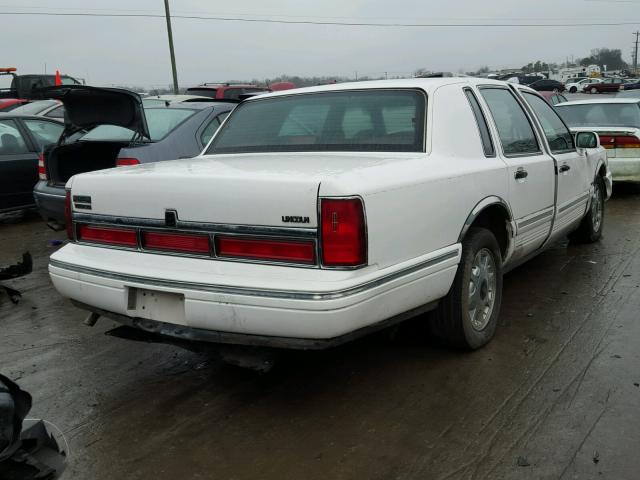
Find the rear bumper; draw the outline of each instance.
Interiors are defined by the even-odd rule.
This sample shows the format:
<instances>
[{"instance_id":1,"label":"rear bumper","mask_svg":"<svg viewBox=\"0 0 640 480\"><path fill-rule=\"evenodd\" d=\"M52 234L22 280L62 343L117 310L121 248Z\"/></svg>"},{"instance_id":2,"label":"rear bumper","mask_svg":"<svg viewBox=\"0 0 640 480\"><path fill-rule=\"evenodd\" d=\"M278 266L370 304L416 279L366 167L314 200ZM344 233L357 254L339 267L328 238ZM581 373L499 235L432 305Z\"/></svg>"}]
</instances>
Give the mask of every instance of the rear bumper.
<instances>
[{"instance_id":1,"label":"rear bumper","mask_svg":"<svg viewBox=\"0 0 640 480\"><path fill-rule=\"evenodd\" d=\"M64 187L57 187L51 186L45 181L39 181L34 188L34 197L36 205L40 214L45 221L54 221L64 225L65 221L64 213L65 197L65 191Z\"/></svg>"},{"instance_id":2,"label":"rear bumper","mask_svg":"<svg viewBox=\"0 0 640 480\"><path fill-rule=\"evenodd\" d=\"M634 158L614 157L608 159L609 168L613 176L613 181L629 182L633 182L637 183L640 182L640 158Z\"/></svg>"},{"instance_id":3,"label":"rear bumper","mask_svg":"<svg viewBox=\"0 0 640 480\"><path fill-rule=\"evenodd\" d=\"M269 337L280 345L296 348L321 348L333 345L376 326L383 326L446 295L453 281L460 256L460 246L456 244L407 263L382 270L371 267L355 271L335 271L249 264L164 256L70 244L53 254L49 268L51 279L60 293L91 310L144 330L176 336L175 332L181 332L182 338L219 342L256 345L256 338Z\"/></svg>"}]
</instances>

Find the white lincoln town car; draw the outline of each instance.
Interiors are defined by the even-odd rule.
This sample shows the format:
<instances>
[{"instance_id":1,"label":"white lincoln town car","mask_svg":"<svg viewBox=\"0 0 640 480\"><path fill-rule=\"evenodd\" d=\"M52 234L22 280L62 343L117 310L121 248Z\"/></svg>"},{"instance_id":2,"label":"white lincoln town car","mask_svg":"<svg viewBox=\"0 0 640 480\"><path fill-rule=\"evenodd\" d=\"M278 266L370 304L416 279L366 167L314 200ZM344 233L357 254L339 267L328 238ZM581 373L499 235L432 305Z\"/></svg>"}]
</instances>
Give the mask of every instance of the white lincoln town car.
<instances>
[{"instance_id":1,"label":"white lincoln town car","mask_svg":"<svg viewBox=\"0 0 640 480\"><path fill-rule=\"evenodd\" d=\"M104 316L142 330L185 340L309 349L329 347L433 309L425 318L434 334L452 346L469 349L481 347L494 336L501 303L503 273L535 255L566 234L579 243L598 241L604 226L604 203L612 191L606 155L595 132L583 131L574 136L544 99L527 87L484 79L442 78L366 82L314 87L263 95L243 101L225 121L200 157L77 174L67 182L67 223L70 242L50 257L49 272L57 291L91 313L89 320Z\"/></svg>"}]
</instances>

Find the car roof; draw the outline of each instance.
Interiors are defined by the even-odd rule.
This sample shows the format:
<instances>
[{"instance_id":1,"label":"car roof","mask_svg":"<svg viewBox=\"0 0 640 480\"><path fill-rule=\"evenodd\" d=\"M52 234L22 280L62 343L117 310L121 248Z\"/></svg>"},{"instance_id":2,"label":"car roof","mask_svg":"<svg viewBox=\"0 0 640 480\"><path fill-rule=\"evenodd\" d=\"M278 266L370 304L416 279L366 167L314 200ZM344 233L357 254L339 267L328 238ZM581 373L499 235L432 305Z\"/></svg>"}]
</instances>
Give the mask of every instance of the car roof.
<instances>
[{"instance_id":1,"label":"car roof","mask_svg":"<svg viewBox=\"0 0 640 480\"><path fill-rule=\"evenodd\" d=\"M490 85L501 86L510 85L506 82L484 78L466 77L446 77L442 78L417 78L401 79L338 83L325 85L292 89L262 94L258 96L247 98L244 102L260 101L269 98L299 94L325 92L352 90L381 89L422 89L428 94L433 93L438 87L457 84L464 85Z\"/></svg>"},{"instance_id":2,"label":"car roof","mask_svg":"<svg viewBox=\"0 0 640 480\"><path fill-rule=\"evenodd\" d=\"M168 105L160 105L156 106L154 105L146 106L144 110L161 109L179 109L202 110L209 108L218 108L227 107L234 108L238 104L231 102L217 102L205 101L201 102L193 101L183 102L171 103Z\"/></svg>"},{"instance_id":3,"label":"car roof","mask_svg":"<svg viewBox=\"0 0 640 480\"><path fill-rule=\"evenodd\" d=\"M142 99L144 100L153 99L173 101L174 102L183 102L187 100L195 101L193 99L201 99L206 101L210 97L199 96L201 95L175 94L165 94L161 95L157 95L147 96Z\"/></svg>"},{"instance_id":4,"label":"car roof","mask_svg":"<svg viewBox=\"0 0 640 480\"><path fill-rule=\"evenodd\" d=\"M579 105L592 104L631 104L640 102L640 98L610 98L606 99L602 99L584 100L563 102L562 104L556 105L559 106Z\"/></svg>"},{"instance_id":5,"label":"car roof","mask_svg":"<svg viewBox=\"0 0 640 480\"><path fill-rule=\"evenodd\" d=\"M187 90L194 89L212 89L225 88L223 87L230 88L246 87L249 88L263 88L268 89L268 87L264 87L254 84L244 84L240 83L236 84L230 83L205 83L205 84L193 86L188 88Z\"/></svg>"},{"instance_id":6,"label":"car roof","mask_svg":"<svg viewBox=\"0 0 640 480\"><path fill-rule=\"evenodd\" d=\"M7 112L0 112L0 119L6 119L15 118L28 119L41 120L50 121L53 123L57 123L61 124L60 121L53 118L36 115L31 115L15 113L12 111Z\"/></svg>"}]
</instances>

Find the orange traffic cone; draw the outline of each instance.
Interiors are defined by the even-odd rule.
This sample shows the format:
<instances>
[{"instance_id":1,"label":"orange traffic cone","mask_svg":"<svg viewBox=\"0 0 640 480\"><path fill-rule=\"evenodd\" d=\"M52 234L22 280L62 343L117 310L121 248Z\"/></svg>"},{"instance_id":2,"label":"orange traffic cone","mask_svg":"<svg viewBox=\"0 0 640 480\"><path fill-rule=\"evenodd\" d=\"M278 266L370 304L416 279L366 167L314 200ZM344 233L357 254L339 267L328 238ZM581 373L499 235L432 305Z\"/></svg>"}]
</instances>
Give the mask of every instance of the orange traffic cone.
<instances>
[{"instance_id":1,"label":"orange traffic cone","mask_svg":"<svg viewBox=\"0 0 640 480\"><path fill-rule=\"evenodd\" d=\"M62 82L59 70L56 70L55 77L55 86L59 86L62 85Z\"/></svg>"}]
</instances>

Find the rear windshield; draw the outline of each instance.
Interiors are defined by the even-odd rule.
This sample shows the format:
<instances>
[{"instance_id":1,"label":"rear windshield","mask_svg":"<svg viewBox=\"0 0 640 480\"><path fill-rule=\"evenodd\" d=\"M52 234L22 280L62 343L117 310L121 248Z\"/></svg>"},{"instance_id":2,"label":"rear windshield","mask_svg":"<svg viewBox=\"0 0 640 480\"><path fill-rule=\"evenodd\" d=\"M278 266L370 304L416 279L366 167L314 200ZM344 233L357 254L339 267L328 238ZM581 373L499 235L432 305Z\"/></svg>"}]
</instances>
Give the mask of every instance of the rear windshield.
<instances>
[{"instance_id":1,"label":"rear windshield","mask_svg":"<svg viewBox=\"0 0 640 480\"><path fill-rule=\"evenodd\" d=\"M197 95L213 98L217 97L216 96L217 89L215 88L199 88L195 87L193 88L188 88L187 90L188 94Z\"/></svg>"},{"instance_id":2,"label":"rear windshield","mask_svg":"<svg viewBox=\"0 0 640 480\"><path fill-rule=\"evenodd\" d=\"M557 110L567 124L572 127L626 126L633 127L640 127L640 108L637 103L621 104L613 104L594 103L586 104L557 106Z\"/></svg>"},{"instance_id":3,"label":"rear windshield","mask_svg":"<svg viewBox=\"0 0 640 480\"><path fill-rule=\"evenodd\" d=\"M190 109L164 108L145 108L145 114L149 131L152 141L160 140L171 132L186 119L195 114L197 110ZM82 140L97 141L129 141L134 135L133 131L122 127L111 125L99 125L81 138Z\"/></svg>"},{"instance_id":4,"label":"rear windshield","mask_svg":"<svg viewBox=\"0 0 640 480\"><path fill-rule=\"evenodd\" d=\"M416 90L368 90L364 91L324 92L261 99L241 104L230 116L209 147L206 153L221 154L225 153L307 151L423 151L425 103L425 96Z\"/></svg>"},{"instance_id":5,"label":"rear windshield","mask_svg":"<svg viewBox=\"0 0 640 480\"><path fill-rule=\"evenodd\" d=\"M36 115L38 114L47 108L61 104L56 100L43 100L39 101L36 101L22 105L14 109L13 113L19 114L30 115Z\"/></svg>"}]
</instances>

